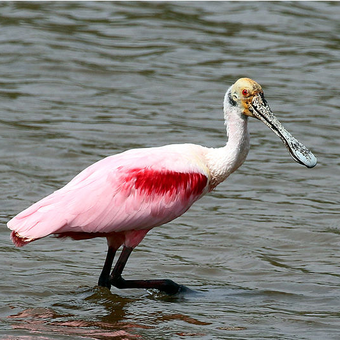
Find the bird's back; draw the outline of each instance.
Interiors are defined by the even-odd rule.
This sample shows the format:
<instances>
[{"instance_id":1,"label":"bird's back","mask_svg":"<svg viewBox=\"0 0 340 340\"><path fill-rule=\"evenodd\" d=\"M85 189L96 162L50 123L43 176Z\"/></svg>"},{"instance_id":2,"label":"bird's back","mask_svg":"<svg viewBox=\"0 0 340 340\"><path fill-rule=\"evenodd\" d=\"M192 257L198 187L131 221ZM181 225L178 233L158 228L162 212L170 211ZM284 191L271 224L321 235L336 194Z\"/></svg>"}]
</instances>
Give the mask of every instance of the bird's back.
<instances>
[{"instance_id":1,"label":"bird's back","mask_svg":"<svg viewBox=\"0 0 340 340\"><path fill-rule=\"evenodd\" d=\"M188 144L145 149L135 149L113 156L108 157L88 167L75 177L65 186L39 201L13 218L8 224L9 228L13 230L12 239L19 246L36 239L52 234L87 233L91 236L130 230L150 229L165 223L183 214L194 202L208 191L209 173L204 164L204 148Z\"/></svg>"}]
</instances>

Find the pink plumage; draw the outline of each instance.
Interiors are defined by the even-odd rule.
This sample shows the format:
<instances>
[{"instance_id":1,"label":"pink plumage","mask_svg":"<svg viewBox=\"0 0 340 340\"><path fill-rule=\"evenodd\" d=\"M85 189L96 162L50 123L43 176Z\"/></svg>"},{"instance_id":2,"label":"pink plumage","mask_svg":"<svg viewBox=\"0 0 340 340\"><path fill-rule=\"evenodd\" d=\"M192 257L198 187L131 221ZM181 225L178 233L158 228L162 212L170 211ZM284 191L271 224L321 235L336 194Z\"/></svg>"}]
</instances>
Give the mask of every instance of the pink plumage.
<instances>
[{"instance_id":1,"label":"pink plumage","mask_svg":"<svg viewBox=\"0 0 340 340\"><path fill-rule=\"evenodd\" d=\"M70 236L76 239L80 239L105 236L115 244L119 243L135 247L150 229L170 221L181 215L199 198L208 191L208 176L190 157L188 152L196 147L188 145L179 152L172 146L132 150L113 156L108 157L86 168L65 186L39 201L13 218L8 224L9 228L13 230L12 239L16 246L22 246L31 241L53 234L61 236ZM136 232L142 236L136 238Z\"/></svg>"},{"instance_id":2,"label":"pink plumage","mask_svg":"<svg viewBox=\"0 0 340 340\"><path fill-rule=\"evenodd\" d=\"M254 117L262 121L278 135L288 148L294 160L310 168L315 166L317 161L315 157L304 145L299 142L286 130L272 113L264 97L262 87L250 78L241 78L229 88L224 97L224 112L227 125L228 141L224 147L214 149L191 144L180 144L148 149L136 149L103 159L84 170L64 187L36 203L16 216L7 224L12 231L11 237L17 247L54 233L61 237L69 236L76 240L97 237L106 237L108 242L108 253L97 285L109 288L113 285L118 288L155 288L172 295L187 289L170 280L124 280L121 275L132 250L140 243L150 229L168 222L183 214L193 203L224 180L239 167L246 159L249 149L248 117ZM110 273L116 251L123 244L123 249L110 275Z\"/></svg>"}]
</instances>

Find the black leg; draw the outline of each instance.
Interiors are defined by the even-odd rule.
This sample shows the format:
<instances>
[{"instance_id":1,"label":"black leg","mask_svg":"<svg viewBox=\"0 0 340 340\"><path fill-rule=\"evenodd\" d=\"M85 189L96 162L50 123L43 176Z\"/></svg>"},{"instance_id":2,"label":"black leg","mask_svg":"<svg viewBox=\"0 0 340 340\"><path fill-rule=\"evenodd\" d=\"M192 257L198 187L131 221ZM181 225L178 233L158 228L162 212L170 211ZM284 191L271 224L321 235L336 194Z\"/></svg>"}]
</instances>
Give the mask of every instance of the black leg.
<instances>
[{"instance_id":1,"label":"black leg","mask_svg":"<svg viewBox=\"0 0 340 340\"><path fill-rule=\"evenodd\" d=\"M111 274L110 283L117 288L121 289L134 288L157 289L170 295L176 294L182 291L191 291L183 285L179 285L171 280L166 279L150 280L127 280L123 279L121 275L123 271L127 261L133 249L124 246L121 254Z\"/></svg>"},{"instance_id":2,"label":"black leg","mask_svg":"<svg viewBox=\"0 0 340 340\"><path fill-rule=\"evenodd\" d=\"M104 287L111 288L110 277L110 273L112 266L113 261L116 251L117 250L109 246L106 259L100 276L98 282L98 286Z\"/></svg>"}]
</instances>

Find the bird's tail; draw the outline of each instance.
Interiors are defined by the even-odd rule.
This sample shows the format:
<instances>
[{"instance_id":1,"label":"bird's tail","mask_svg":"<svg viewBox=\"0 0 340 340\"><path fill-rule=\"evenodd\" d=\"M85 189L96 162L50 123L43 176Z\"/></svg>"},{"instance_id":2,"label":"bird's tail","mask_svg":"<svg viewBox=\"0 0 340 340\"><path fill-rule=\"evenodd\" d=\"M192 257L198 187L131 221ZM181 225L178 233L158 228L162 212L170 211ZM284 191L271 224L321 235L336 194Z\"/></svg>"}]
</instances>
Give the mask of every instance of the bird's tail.
<instances>
[{"instance_id":1,"label":"bird's tail","mask_svg":"<svg viewBox=\"0 0 340 340\"><path fill-rule=\"evenodd\" d=\"M16 247L21 247L35 240L33 239L31 239L20 236L16 231L12 231L10 236L12 241Z\"/></svg>"}]
</instances>

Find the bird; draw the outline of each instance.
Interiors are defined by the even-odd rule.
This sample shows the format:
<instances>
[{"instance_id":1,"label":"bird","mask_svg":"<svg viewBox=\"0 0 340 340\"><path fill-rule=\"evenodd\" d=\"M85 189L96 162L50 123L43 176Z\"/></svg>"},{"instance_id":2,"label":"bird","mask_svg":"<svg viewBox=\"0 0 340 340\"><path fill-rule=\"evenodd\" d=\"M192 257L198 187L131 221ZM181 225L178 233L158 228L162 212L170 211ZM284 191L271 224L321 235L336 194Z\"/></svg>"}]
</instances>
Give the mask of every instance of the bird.
<instances>
[{"instance_id":1,"label":"bird","mask_svg":"<svg viewBox=\"0 0 340 340\"><path fill-rule=\"evenodd\" d=\"M176 144L147 148L132 149L100 160L82 171L63 187L35 203L11 219L7 225L11 231L11 238L15 246L19 247L52 234L59 238L70 237L75 240L81 240L102 237L106 238L108 248L106 258L97 285L109 289L113 286L119 289L133 288L156 289L169 295L173 295L184 291L188 288L169 279L129 280L123 278L122 273L130 255L150 230L171 221L185 213L197 200L214 189L243 164L250 148L250 137L248 129L248 118L253 117L261 121L271 129L282 141L295 161L312 169L317 163L317 159L308 149L288 132L274 115L265 98L262 87L255 81L249 78L239 78L225 93L223 107L227 136L227 142L223 147L211 148L193 144ZM113 267L114 256L120 247L122 247L118 260Z\"/></svg>"}]
</instances>

